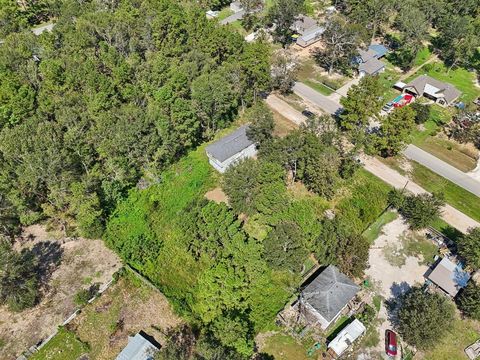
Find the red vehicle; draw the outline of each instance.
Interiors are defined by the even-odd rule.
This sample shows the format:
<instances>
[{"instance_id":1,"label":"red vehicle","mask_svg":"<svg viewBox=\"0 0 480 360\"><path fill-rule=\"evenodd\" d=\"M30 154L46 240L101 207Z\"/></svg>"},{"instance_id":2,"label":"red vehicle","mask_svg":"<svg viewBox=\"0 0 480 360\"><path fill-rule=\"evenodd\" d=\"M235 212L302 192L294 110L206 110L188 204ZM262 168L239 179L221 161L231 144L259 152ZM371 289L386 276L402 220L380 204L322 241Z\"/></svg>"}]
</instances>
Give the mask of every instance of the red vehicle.
<instances>
[{"instance_id":1,"label":"red vehicle","mask_svg":"<svg viewBox=\"0 0 480 360\"><path fill-rule=\"evenodd\" d=\"M396 356L397 354L397 338L396 333L391 330L386 330L385 335L385 350L387 355L392 356Z\"/></svg>"}]
</instances>

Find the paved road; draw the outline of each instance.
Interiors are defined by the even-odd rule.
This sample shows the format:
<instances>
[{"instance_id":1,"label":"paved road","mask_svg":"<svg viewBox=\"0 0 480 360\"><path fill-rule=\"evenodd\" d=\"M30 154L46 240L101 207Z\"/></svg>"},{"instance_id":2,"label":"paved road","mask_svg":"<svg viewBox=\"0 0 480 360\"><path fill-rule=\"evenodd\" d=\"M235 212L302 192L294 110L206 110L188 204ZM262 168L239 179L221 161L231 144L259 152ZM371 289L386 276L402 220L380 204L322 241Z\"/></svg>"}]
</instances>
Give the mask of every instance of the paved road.
<instances>
[{"instance_id":1,"label":"paved road","mask_svg":"<svg viewBox=\"0 0 480 360\"><path fill-rule=\"evenodd\" d=\"M363 155L360 159L364 165L365 169L392 186L399 189L405 188L409 191L415 194L428 193L427 191L401 174L387 166L375 158ZM476 221L449 205L446 205L442 210L441 218L446 222L460 231L465 233L469 228L476 227L480 227L480 223Z\"/></svg>"},{"instance_id":2,"label":"paved road","mask_svg":"<svg viewBox=\"0 0 480 360\"><path fill-rule=\"evenodd\" d=\"M308 119L302 113L296 110L283 100L276 96L271 94L267 97L266 102L268 106L282 115L289 120L298 125L300 125Z\"/></svg>"},{"instance_id":3,"label":"paved road","mask_svg":"<svg viewBox=\"0 0 480 360\"><path fill-rule=\"evenodd\" d=\"M413 145L409 145L403 152L406 157L417 162L443 177L447 179L475 195L480 197L480 182L472 177L425 151Z\"/></svg>"},{"instance_id":4,"label":"paved road","mask_svg":"<svg viewBox=\"0 0 480 360\"><path fill-rule=\"evenodd\" d=\"M301 97L305 100L313 104L329 114L337 114L341 111L341 107L339 103L334 101L326 96L321 94L315 90L300 82L296 82L293 88L294 93Z\"/></svg>"}]
</instances>

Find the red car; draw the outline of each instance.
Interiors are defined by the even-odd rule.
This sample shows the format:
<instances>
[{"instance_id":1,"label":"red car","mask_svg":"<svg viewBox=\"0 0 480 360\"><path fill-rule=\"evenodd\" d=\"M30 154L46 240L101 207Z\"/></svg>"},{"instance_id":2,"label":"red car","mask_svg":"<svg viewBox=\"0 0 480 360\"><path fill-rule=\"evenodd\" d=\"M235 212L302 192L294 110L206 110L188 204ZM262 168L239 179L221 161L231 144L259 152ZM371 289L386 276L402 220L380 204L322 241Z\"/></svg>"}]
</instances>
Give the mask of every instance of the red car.
<instances>
[{"instance_id":1,"label":"red car","mask_svg":"<svg viewBox=\"0 0 480 360\"><path fill-rule=\"evenodd\" d=\"M391 330L386 330L385 335L385 350L387 355L392 356L396 356L397 354L397 338L395 333Z\"/></svg>"}]
</instances>

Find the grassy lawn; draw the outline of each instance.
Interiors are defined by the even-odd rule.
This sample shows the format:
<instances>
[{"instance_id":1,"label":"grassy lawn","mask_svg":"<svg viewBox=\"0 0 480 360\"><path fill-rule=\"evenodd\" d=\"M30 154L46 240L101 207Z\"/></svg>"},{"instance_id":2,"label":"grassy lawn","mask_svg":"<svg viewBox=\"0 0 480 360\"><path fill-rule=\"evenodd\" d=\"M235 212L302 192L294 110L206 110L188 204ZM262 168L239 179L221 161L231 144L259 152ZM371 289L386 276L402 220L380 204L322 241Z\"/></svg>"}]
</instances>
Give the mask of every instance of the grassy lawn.
<instances>
[{"instance_id":1,"label":"grassy lawn","mask_svg":"<svg viewBox=\"0 0 480 360\"><path fill-rule=\"evenodd\" d=\"M475 152L469 151L466 147L462 145L444 138L429 136L422 143L414 144L438 158L464 172L472 171L476 167L477 163L475 156Z\"/></svg>"},{"instance_id":2,"label":"grassy lawn","mask_svg":"<svg viewBox=\"0 0 480 360\"><path fill-rule=\"evenodd\" d=\"M342 329L348 325L348 324L354 320L354 319L355 318L344 315L343 315L338 318L338 319L334 325L327 331L326 336L327 340L330 341L334 339Z\"/></svg>"},{"instance_id":3,"label":"grassy lawn","mask_svg":"<svg viewBox=\"0 0 480 360\"><path fill-rule=\"evenodd\" d=\"M392 211L388 211L384 213L370 226L368 228L363 234L366 239L371 243L373 243L378 237L381 233L383 227L387 224L398 218L398 214Z\"/></svg>"},{"instance_id":4,"label":"grassy lawn","mask_svg":"<svg viewBox=\"0 0 480 360\"><path fill-rule=\"evenodd\" d=\"M438 247L431 241L426 238L422 235L417 233L412 232L402 237L401 240L403 244L403 252L407 258L412 256L417 257L421 254L423 258L422 264L425 264L433 262L434 255L438 255Z\"/></svg>"},{"instance_id":5,"label":"grassy lawn","mask_svg":"<svg viewBox=\"0 0 480 360\"><path fill-rule=\"evenodd\" d=\"M265 341L265 345L262 347L261 351L268 354L273 355L275 360L307 360L312 359L307 356L307 348L303 345L298 342L292 337L288 335L280 333L277 333L270 337Z\"/></svg>"},{"instance_id":6,"label":"grassy lawn","mask_svg":"<svg viewBox=\"0 0 480 360\"><path fill-rule=\"evenodd\" d=\"M298 126L289 120L281 114L274 110L270 110L272 111L275 124L274 134L275 136L284 137L290 132L298 127Z\"/></svg>"},{"instance_id":7,"label":"grassy lawn","mask_svg":"<svg viewBox=\"0 0 480 360\"><path fill-rule=\"evenodd\" d=\"M327 96L332 94L335 91L328 87L323 84L316 81L309 80L305 80L304 83L310 87L314 89L322 94Z\"/></svg>"},{"instance_id":8,"label":"grassy lawn","mask_svg":"<svg viewBox=\"0 0 480 360\"><path fill-rule=\"evenodd\" d=\"M480 322L471 320L463 320L457 319L449 325L446 336L438 340L433 349L425 353L424 358L426 360L462 360L466 359L464 351L465 348L480 338Z\"/></svg>"},{"instance_id":9,"label":"grassy lawn","mask_svg":"<svg viewBox=\"0 0 480 360\"><path fill-rule=\"evenodd\" d=\"M446 236L453 241L456 241L461 235L462 237L462 233L450 225L446 223L443 219L439 218L437 218L434 222L429 225Z\"/></svg>"},{"instance_id":10,"label":"grassy lawn","mask_svg":"<svg viewBox=\"0 0 480 360\"><path fill-rule=\"evenodd\" d=\"M458 100L468 103L472 101L478 96L480 95L480 90L474 86L475 75L474 73L462 68L455 68L448 71L448 69L442 62L433 62L435 63L428 64L423 67L415 74L407 78L405 82L409 82L418 76L424 74L426 74L441 81L447 82L453 85L463 93Z\"/></svg>"},{"instance_id":11,"label":"grassy lawn","mask_svg":"<svg viewBox=\"0 0 480 360\"><path fill-rule=\"evenodd\" d=\"M75 333L62 327L59 330L56 336L49 341L46 345L28 359L35 360L54 360L77 359L82 355L88 353L89 348L88 345L78 339Z\"/></svg>"},{"instance_id":12,"label":"grassy lawn","mask_svg":"<svg viewBox=\"0 0 480 360\"><path fill-rule=\"evenodd\" d=\"M223 20L224 19L233 14L233 12L228 5L227 7L225 7L221 10L220 11L216 19L219 21Z\"/></svg>"},{"instance_id":13,"label":"grassy lawn","mask_svg":"<svg viewBox=\"0 0 480 360\"><path fill-rule=\"evenodd\" d=\"M347 77L337 74L330 76L322 74L320 70L316 65L314 60L312 58L308 58L301 63L298 70L297 76L299 81L303 82L309 86L310 86L323 94L328 95L332 93L332 89L336 90L342 86L350 80ZM327 86L320 87L322 84Z\"/></svg>"},{"instance_id":14,"label":"grassy lawn","mask_svg":"<svg viewBox=\"0 0 480 360\"><path fill-rule=\"evenodd\" d=\"M453 117L453 112L451 108L446 109L436 105L431 105L431 114L429 120L423 124L424 131L415 131L410 137L410 142L460 170L466 172L473 170L476 166L476 157L478 153L465 146L452 141L445 137L440 137L435 135L441 130L441 126L447 123Z\"/></svg>"},{"instance_id":15,"label":"grassy lawn","mask_svg":"<svg viewBox=\"0 0 480 360\"><path fill-rule=\"evenodd\" d=\"M440 192L444 194L447 203L474 219L480 222L480 199L468 191L456 185L455 184L431 171L425 167L413 161L411 161L413 169L412 174L412 180L430 192Z\"/></svg>"},{"instance_id":16,"label":"grassy lawn","mask_svg":"<svg viewBox=\"0 0 480 360\"><path fill-rule=\"evenodd\" d=\"M395 70L394 66L385 59L383 60L386 64L386 68L384 72L379 74L378 76L380 83L383 88L383 98L385 101L385 103L391 100L399 94L398 90L394 90L393 86L399 79L401 75L398 71Z\"/></svg>"},{"instance_id":17,"label":"grassy lawn","mask_svg":"<svg viewBox=\"0 0 480 360\"><path fill-rule=\"evenodd\" d=\"M429 48L430 47L424 47L423 49L418 52L414 62L414 67L419 66L425 63L431 56L431 52Z\"/></svg>"}]
</instances>

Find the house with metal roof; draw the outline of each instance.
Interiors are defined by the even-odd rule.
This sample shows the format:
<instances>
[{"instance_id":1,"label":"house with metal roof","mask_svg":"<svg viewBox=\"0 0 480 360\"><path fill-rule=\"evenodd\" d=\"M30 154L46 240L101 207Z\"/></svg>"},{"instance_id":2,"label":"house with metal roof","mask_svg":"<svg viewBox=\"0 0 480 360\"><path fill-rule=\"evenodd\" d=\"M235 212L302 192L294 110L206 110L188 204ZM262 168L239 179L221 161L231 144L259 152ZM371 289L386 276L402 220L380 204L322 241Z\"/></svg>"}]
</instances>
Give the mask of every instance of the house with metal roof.
<instances>
[{"instance_id":1,"label":"house with metal roof","mask_svg":"<svg viewBox=\"0 0 480 360\"><path fill-rule=\"evenodd\" d=\"M442 106L447 106L452 104L462 93L452 85L438 80L426 75L421 75L405 85L403 91L411 94L417 97L423 96L432 100L436 103Z\"/></svg>"},{"instance_id":2,"label":"house with metal roof","mask_svg":"<svg viewBox=\"0 0 480 360\"><path fill-rule=\"evenodd\" d=\"M325 30L325 27L319 26L316 20L312 18L305 15L299 15L294 22L290 28L293 31L298 35L296 42L299 46L303 47L307 47L320 40L321 37Z\"/></svg>"},{"instance_id":3,"label":"house with metal roof","mask_svg":"<svg viewBox=\"0 0 480 360\"><path fill-rule=\"evenodd\" d=\"M256 155L256 146L254 142L248 138L247 133L248 125L243 125L232 133L211 144L206 147L206 153L209 159L210 164L219 172L223 173L233 164L239 161Z\"/></svg>"},{"instance_id":4,"label":"house with metal roof","mask_svg":"<svg viewBox=\"0 0 480 360\"><path fill-rule=\"evenodd\" d=\"M327 348L334 353L333 355L337 356L341 356L357 339L365 333L366 329L363 323L356 319L355 319L343 329L339 332L337 336L328 344Z\"/></svg>"},{"instance_id":5,"label":"house with metal roof","mask_svg":"<svg viewBox=\"0 0 480 360\"><path fill-rule=\"evenodd\" d=\"M461 288L464 288L467 284L471 276L469 273L464 270L461 264L457 264L448 259L449 258L444 257L437 263L431 272L427 275L427 279L434 284L444 292L450 296L455 297Z\"/></svg>"},{"instance_id":6,"label":"house with metal roof","mask_svg":"<svg viewBox=\"0 0 480 360\"><path fill-rule=\"evenodd\" d=\"M159 350L159 345L156 345L146 338L146 334L142 332L138 332L134 337L129 337L127 346L124 348L116 358L116 360L153 360L156 352Z\"/></svg>"},{"instance_id":7,"label":"house with metal roof","mask_svg":"<svg viewBox=\"0 0 480 360\"><path fill-rule=\"evenodd\" d=\"M384 46L380 44L371 44L367 50L359 49L358 51L359 55L355 60L358 65L359 76L362 77L366 75L375 75L380 73L385 70L385 65L382 61L378 60L388 53L388 49Z\"/></svg>"},{"instance_id":8,"label":"house with metal roof","mask_svg":"<svg viewBox=\"0 0 480 360\"><path fill-rule=\"evenodd\" d=\"M339 271L337 267L329 265L302 290L300 295L299 304L302 308L308 321L315 324L319 324L322 329L326 329L336 321L346 307L361 288L345 275Z\"/></svg>"}]
</instances>

